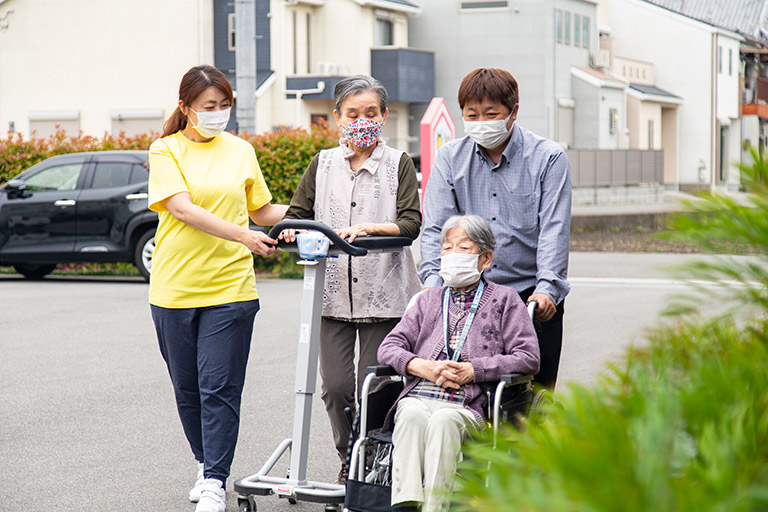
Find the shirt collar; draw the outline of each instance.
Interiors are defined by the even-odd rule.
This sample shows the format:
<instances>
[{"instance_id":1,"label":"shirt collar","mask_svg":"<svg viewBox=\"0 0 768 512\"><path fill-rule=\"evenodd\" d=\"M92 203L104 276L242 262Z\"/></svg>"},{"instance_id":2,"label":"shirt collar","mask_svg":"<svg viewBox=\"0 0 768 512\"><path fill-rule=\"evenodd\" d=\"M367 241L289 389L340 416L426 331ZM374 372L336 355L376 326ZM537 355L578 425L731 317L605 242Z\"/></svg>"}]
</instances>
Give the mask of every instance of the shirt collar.
<instances>
[{"instance_id":1,"label":"shirt collar","mask_svg":"<svg viewBox=\"0 0 768 512\"><path fill-rule=\"evenodd\" d=\"M384 155L386 144L383 139L379 139L375 148L370 156L360 167L357 172L363 171L364 170L368 172L372 175L376 173L380 163ZM355 155L354 151L348 145L346 139L342 138L339 141L342 152L343 158L348 161Z\"/></svg>"}]
</instances>

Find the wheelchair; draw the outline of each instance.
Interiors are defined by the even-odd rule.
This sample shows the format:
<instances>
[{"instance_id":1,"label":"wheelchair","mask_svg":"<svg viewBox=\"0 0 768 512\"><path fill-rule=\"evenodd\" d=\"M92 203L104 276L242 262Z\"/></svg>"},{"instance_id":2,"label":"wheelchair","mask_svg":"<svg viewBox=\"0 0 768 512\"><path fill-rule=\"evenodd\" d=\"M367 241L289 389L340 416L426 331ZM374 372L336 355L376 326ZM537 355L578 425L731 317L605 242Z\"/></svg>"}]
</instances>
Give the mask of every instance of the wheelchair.
<instances>
[{"instance_id":1,"label":"wheelchair","mask_svg":"<svg viewBox=\"0 0 768 512\"><path fill-rule=\"evenodd\" d=\"M352 428L354 439L350 440L351 449L348 454L348 471L344 507L344 512L391 512L392 447L392 432L381 432L388 411L393 406L404 386L404 378L396 373L390 366L372 366L367 368L366 375L362 388L359 411L354 417ZM486 383L482 386L486 397L485 414L492 429L492 442L495 449L499 426L503 423L511 423L519 428L521 420L542 396L533 391L531 375L511 374L503 376L497 383ZM527 307L532 318L536 307L535 301Z\"/></svg>"}]
</instances>

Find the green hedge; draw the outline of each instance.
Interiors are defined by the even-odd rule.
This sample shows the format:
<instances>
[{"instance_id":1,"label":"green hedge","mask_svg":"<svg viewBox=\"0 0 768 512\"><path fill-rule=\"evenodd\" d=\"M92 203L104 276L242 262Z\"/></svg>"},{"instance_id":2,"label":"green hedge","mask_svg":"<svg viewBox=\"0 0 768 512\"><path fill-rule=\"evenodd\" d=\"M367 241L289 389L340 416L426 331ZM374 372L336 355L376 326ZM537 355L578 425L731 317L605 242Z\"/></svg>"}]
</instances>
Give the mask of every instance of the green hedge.
<instances>
[{"instance_id":1,"label":"green hedge","mask_svg":"<svg viewBox=\"0 0 768 512\"><path fill-rule=\"evenodd\" d=\"M311 130L282 128L270 133L243 136L254 148L265 180L273 196L273 203L288 204L305 169L314 155L322 149L337 146L340 135L339 131L323 124L313 126ZM51 156L82 151L122 150L146 150L160 134L152 132L129 137L122 133L115 135L106 134L101 138L85 135L68 136L63 130L58 130L55 134L47 138L24 139L20 134L8 134L5 139L0 139L0 185L33 165ZM300 275L300 270L295 264L296 258L295 254L281 252L269 257L257 257L255 263L257 270L270 271L286 275Z\"/></svg>"},{"instance_id":2,"label":"green hedge","mask_svg":"<svg viewBox=\"0 0 768 512\"><path fill-rule=\"evenodd\" d=\"M340 135L339 131L324 124L313 126L310 132L302 128L294 129L281 128L274 132L242 136L253 145L263 174L276 203L287 204L291 197L306 167L316 153L322 149L337 146ZM116 135L106 134L100 138L82 134L74 136L68 135L62 130L58 130L55 134L47 138L37 138L25 139L19 134L8 134L5 139L0 139L0 185L31 166L51 156L82 151L122 150L146 150L160 134L151 132L134 136L127 136L123 133Z\"/></svg>"},{"instance_id":3,"label":"green hedge","mask_svg":"<svg viewBox=\"0 0 768 512\"><path fill-rule=\"evenodd\" d=\"M720 194L708 194L688 203L689 212L674 219L670 236L714 251L726 244L751 248L754 255L750 260L722 257L681 267L677 272L696 283L708 281L672 304L668 324L653 332L646 347L633 349L610 376L594 387L573 386L557 395L558 405L529 420L525 431L507 430L496 451L476 442L467 444L468 461L462 468L463 493L455 495L455 511L505 511L548 512L749 511L768 510L768 280L768 161L753 153L756 163L753 168L742 168L742 182L750 192L747 205L737 203Z\"/></svg>"}]
</instances>

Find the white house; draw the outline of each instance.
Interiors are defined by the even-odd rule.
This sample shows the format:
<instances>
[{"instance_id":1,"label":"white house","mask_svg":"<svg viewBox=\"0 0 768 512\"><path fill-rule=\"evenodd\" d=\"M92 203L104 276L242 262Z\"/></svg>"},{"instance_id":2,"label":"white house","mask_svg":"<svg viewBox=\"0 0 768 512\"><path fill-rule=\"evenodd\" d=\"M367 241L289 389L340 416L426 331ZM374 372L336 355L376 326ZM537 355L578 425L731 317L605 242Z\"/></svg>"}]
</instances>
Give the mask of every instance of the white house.
<instances>
[{"instance_id":1,"label":"white house","mask_svg":"<svg viewBox=\"0 0 768 512\"><path fill-rule=\"evenodd\" d=\"M689 189L723 187L738 188L740 178L733 165L734 160L740 160L741 128L739 120L739 46L743 38L738 33L699 21L643 0L603 0L599 8L601 32L612 34L613 70L639 85L651 85L656 89L649 91L636 88L630 94L635 100L665 104L669 115L676 110L678 137L677 177L671 172L671 165L667 165L666 183L669 188ZM637 141L644 140L647 146L646 122L635 126L641 132L635 135ZM634 70L650 72L652 66L653 81L630 75ZM664 126L658 135L653 127L651 137L664 137ZM670 121L666 131L675 130L675 124Z\"/></svg>"},{"instance_id":2,"label":"white house","mask_svg":"<svg viewBox=\"0 0 768 512\"><path fill-rule=\"evenodd\" d=\"M71 134L79 132L99 136L105 133L159 131L177 104L180 79L189 68L202 63L213 64L226 73L237 90L235 65L236 45L234 3L230 0L178 0L121 2L97 0L0 0L0 130L45 136L54 132L56 124ZM382 81L390 94L390 112L384 134L393 145L406 149L410 139L408 115L411 104L428 101L433 97L434 63L432 52L408 49L408 22L420 9L407 0L256 0L255 5L257 54L256 131L266 131L281 126L305 126L324 117L332 123L333 87L341 79L352 74L371 74ZM229 129L236 129L234 115Z\"/></svg>"}]
</instances>

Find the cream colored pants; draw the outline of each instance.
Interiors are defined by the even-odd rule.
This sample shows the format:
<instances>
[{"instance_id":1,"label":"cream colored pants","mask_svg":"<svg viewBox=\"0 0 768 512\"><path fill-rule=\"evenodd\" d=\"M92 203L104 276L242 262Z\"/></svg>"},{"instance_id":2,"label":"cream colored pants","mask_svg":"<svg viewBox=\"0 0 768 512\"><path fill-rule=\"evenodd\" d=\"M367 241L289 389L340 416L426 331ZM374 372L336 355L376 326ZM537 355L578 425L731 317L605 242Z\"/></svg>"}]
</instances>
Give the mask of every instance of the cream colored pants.
<instances>
[{"instance_id":1,"label":"cream colored pants","mask_svg":"<svg viewBox=\"0 0 768 512\"><path fill-rule=\"evenodd\" d=\"M395 417L395 426L393 434L393 460L392 503L393 507L406 502L416 502L423 503L422 512L447 511L449 502L449 494L460 453L461 443L466 434L468 428L478 428L479 426L472 412L463 408L460 404L454 404L443 401L413 397L406 397L399 401Z\"/></svg>"}]
</instances>

